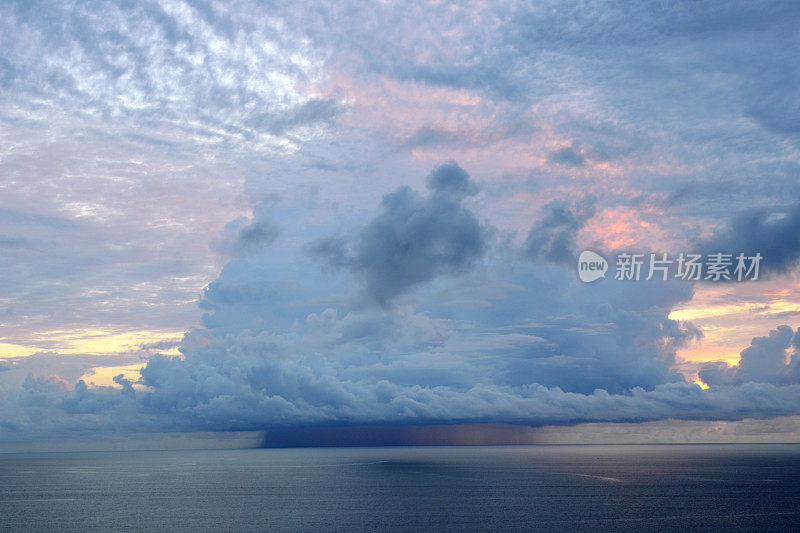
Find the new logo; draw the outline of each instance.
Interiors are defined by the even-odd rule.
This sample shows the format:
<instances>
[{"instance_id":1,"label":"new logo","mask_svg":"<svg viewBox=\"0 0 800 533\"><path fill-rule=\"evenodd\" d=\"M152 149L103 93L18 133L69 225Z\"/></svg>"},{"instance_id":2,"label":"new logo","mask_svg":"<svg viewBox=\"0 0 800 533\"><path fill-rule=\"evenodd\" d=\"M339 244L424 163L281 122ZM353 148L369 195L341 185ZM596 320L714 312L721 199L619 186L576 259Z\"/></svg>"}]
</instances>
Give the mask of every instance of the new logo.
<instances>
[{"instance_id":1,"label":"new logo","mask_svg":"<svg viewBox=\"0 0 800 533\"><path fill-rule=\"evenodd\" d=\"M595 252L586 250L581 253L578 260L578 274L581 281L588 283L604 277L608 269L608 263L602 256Z\"/></svg>"}]
</instances>

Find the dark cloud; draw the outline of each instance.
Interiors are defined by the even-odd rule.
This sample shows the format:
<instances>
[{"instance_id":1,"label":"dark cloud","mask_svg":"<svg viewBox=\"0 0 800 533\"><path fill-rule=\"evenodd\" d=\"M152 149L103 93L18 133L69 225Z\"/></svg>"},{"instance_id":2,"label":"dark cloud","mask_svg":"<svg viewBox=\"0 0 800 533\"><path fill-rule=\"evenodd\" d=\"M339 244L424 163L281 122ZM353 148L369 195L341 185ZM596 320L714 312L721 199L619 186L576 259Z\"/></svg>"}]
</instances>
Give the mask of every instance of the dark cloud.
<instances>
[{"instance_id":1,"label":"dark cloud","mask_svg":"<svg viewBox=\"0 0 800 533\"><path fill-rule=\"evenodd\" d=\"M267 431L261 447L274 448L292 447L349 446L401 446L468 445L527 444L533 441L530 427L505 424L480 424L460 425L427 425L421 426L399 425L292 427L274 428Z\"/></svg>"},{"instance_id":2,"label":"dark cloud","mask_svg":"<svg viewBox=\"0 0 800 533\"><path fill-rule=\"evenodd\" d=\"M279 227L262 213L256 213L254 220L249 220L245 217L240 217L226 224L220 237L211 243L211 248L218 253L230 257L245 254L253 254L261 252L273 244L281 232Z\"/></svg>"},{"instance_id":3,"label":"dark cloud","mask_svg":"<svg viewBox=\"0 0 800 533\"><path fill-rule=\"evenodd\" d=\"M239 249L243 251L247 251L257 249L262 249L272 244L277 238L280 233L278 226L268 220L256 220L239 231L237 244Z\"/></svg>"},{"instance_id":4,"label":"dark cloud","mask_svg":"<svg viewBox=\"0 0 800 533\"><path fill-rule=\"evenodd\" d=\"M451 131L427 125L419 128L404 142L404 146L410 148L421 147L463 146L466 140L462 133Z\"/></svg>"},{"instance_id":5,"label":"dark cloud","mask_svg":"<svg viewBox=\"0 0 800 533\"><path fill-rule=\"evenodd\" d=\"M695 202L701 199L712 197L718 199L725 197L732 198L741 192L742 184L734 180L715 180L702 182L695 180L689 181L677 187L667 198L665 204L669 207Z\"/></svg>"},{"instance_id":6,"label":"dark cloud","mask_svg":"<svg viewBox=\"0 0 800 533\"><path fill-rule=\"evenodd\" d=\"M733 254L744 253L750 257L758 253L762 255L761 269L765 272L782 272L795 266L800 258L800 202L786 209L772 208L759 208L751 209L734 216L728 227L724 228L711 238L699 246L708 253L723 252Z\"/></svg>"},{"instance_id":7,"label":"dark cloud","mask_svg":"<svg viewBox=\"0 0 800 533\"><path fill-rule=\"evenodd\" d=\"M125 400L126 394L121 394L114 390L106 388L97 390L90 390L84 381L80 379L75 386L72 394L62 399L60 405L64 412L74 415L96 415L102 413L106 413Z\"/></svg>"},{"instance_id":8,"label":"dark cloud","mask_svg":"<svg viewBox=\"0 0 800 533\"><path fill-rule=\"evenodd\" d=\"M541 259L570 265L577 259L576 236L579 231L594 214L596 200L592 197L588 197L577 204L571 206L566 201L554 201L547 204L543 209L543 215L530 229L524 245L524 252L526 256L533 260Z\"/></svg>"},{"instance_id":9,"label":"dark cloud","mask_svg":"<svg viewBox=\"0 0 800 533\"><path fill-rule=\"evenodd\" d=\"M431 193L425 198L406 186L382 197L380 213L351 240L341 237L329 237L318 241L310 248L314 254L323 258L333 267L344 267L363 278L368 293L379 302L385 303L413 287L441 275L456 275L466 272L485 252L489 231L464 204L464 199L477 191L476 186L469 178L468 174L454 162L438 166L427 178L427 185Z\"/></svg>"},{"instance_id":10,"label":"dark cloud","mask_svg":"<svg viewBox=\"0 0 800 533\"><path fill-rule=\"evenodd\" d=\"M573 144L572 146L566 147L552 152L549 157L550 161L561 164L578 167L584 166L585 158L584 154L582 154L578 145Z\"/></svg>"},{"instance_id":11,"label":"dark cloud","mask_svg":"<svg viewBox=\"0 0 800 533\"><path fill-rule=\"evenodd\" d=\"M427 187L435 193L446 193L458 196L471 196L477 193L478 189L477 185L471 181L469 176L455 161L451 161L439 166L430 173L426 180Z\"/></svg>"}]
</instances>

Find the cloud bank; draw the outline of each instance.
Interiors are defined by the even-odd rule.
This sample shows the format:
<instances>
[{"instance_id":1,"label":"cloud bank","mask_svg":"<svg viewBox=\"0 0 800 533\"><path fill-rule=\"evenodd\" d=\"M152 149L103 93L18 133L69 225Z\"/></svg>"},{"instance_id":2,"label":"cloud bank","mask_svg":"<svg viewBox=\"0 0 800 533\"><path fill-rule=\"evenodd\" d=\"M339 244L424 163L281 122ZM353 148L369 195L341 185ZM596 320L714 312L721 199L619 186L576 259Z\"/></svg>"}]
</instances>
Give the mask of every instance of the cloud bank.
<instances>
[{"instance_id":1,"label":"cloud bank","mask_svg":"<svg viewBox=\"0 0 800 533\"><path fill-rule=\"evenodd\" d=\"M436 167L427 177L427 197L405 186L385 196L378 207L347 234L333 233L328 225L318 226L318 234L297 242L299 225L277 229L271 221L272 204L257 209L253 220L234 231L238 243L247 243L248 252L234 257L203 295L204 326L185 336L181 357L157 355L149 360L137 384L119 376L120 389L73 386L54 378L28 377L22 386L2 389L5 438L47 431L97 427L230 431L321 424L447 424L465 422L502 422L540 425L598 421L635 421L663 419L733 419L798 414L800 393L794 362L784 363L787 348L798 345L793 330L783 327L744 350L739 368L705 365L700 376L713 387L705 391L673 370L676 349L697 336L696 329L667 318L672 306L691 297L693 285L675 281L579 283L570 265L562 265L530 252L530 234L548 243L564 241L564 233L578 230L578 218L562 204L547 206L519 246L497 237L492 228L479 220L467 201L478 187L462 168L453 162Z\"/></svg>"}]
</instances>

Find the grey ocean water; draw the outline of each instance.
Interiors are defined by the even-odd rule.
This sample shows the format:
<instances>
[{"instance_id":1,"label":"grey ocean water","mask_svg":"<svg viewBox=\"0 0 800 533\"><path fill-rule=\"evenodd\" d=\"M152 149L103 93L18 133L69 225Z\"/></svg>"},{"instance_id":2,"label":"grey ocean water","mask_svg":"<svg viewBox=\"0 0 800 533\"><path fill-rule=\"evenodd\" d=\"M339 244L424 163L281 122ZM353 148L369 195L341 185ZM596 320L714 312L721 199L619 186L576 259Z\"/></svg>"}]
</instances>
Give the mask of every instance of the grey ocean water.
<instances>
[{"instance_id":1,"label":"grey ocean water","mask_svg":"<svg viewBox=\"0 0 800 533\"><path fill-rule=\"evenodd\" d=\"M743 528L751 530L800 530L800 445L653 445L645 446L557 446L276 449L200 451L0 454L0 531L105 530L218 531L290 530L294 531L547 530L636 530Z\"/></svg>"}]
</instances>

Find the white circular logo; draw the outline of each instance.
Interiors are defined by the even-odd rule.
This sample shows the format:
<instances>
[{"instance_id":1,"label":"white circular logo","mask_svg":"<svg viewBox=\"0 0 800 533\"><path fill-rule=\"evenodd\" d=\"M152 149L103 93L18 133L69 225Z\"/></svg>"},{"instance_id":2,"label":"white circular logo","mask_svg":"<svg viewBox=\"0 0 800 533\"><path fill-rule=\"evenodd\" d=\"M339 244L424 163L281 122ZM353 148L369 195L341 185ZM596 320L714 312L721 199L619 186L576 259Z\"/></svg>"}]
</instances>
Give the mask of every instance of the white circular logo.
<instances>
[{"instance_id":1,"label":"white circular logo","mask_svg":"<svg viewBox=\"0 0 800 533\"><path fill-rule=\"evenodd\" d=\"M578 274L581 281L588 283L604 277L608 269L608 263L602 256L595 252L586 250L581 253L578 260Z\"/></svg>"}]
</instances>

